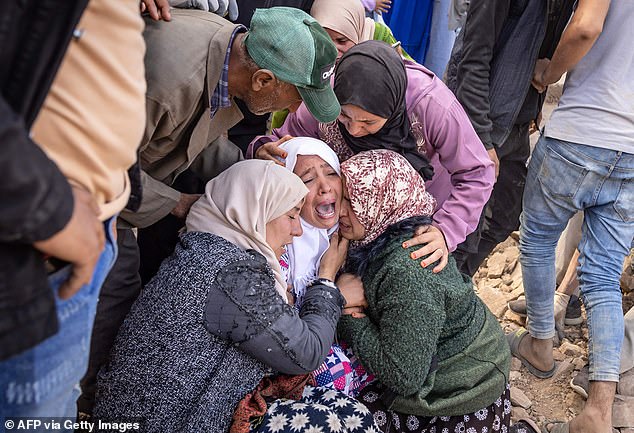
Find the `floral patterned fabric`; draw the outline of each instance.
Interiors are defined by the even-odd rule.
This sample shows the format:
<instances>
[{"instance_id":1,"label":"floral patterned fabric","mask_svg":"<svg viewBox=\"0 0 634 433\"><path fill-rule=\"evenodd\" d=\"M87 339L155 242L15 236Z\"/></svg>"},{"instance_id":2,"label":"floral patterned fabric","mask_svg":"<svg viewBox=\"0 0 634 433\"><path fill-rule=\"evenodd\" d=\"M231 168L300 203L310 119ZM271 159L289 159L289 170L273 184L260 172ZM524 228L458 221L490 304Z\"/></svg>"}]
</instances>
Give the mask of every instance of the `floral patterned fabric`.
<instances>
[{"instance_id":1,"label":"floral patterned fabric","mask_svg":"<svg viewBox=\"0 0 634 433\"><path fill-rule=\"evenodd\" d=\"M380 429L375 423L372 415L365 405L335 390L318 387L307 386L300 401L283 399L277 400L271 404L265 416L259 425L252 427L252 432L263 433L380 433Z\"/></svg>"},{"instance_id":2,"label":"floral patterned fabric","mask_svg":"<svg viewBox=\"0 0 634 433\"><path fill-rule=\"evenodd\" d=\"M379 396L387 389L376 381L366 387L360 394L359 400L364 403L373 414L375 421L383 433L509 433L517 430L509 428L511 414L510 385L507 384L505 392L491 405L473 413L457 416L441 416L427 417L410 415L388 410Z\"/></svg>"},{"instance_id":3,"label":"floral patterned fabric","mask_svg":"<svg viewBox=\"0 0 634 433\"><path fill-rule=\"evenodd\" d=\"M353 211L359 221L367 231L364 239L353 244L354 247L366 245L383 233L389 226L402 220L414 216L429 216L433 214L437 202L426 190L424 181L405 158L396 152L385 150L372 150L359 153L341 164L342 175L345 179Z\"/></svg>"}]
</instances>

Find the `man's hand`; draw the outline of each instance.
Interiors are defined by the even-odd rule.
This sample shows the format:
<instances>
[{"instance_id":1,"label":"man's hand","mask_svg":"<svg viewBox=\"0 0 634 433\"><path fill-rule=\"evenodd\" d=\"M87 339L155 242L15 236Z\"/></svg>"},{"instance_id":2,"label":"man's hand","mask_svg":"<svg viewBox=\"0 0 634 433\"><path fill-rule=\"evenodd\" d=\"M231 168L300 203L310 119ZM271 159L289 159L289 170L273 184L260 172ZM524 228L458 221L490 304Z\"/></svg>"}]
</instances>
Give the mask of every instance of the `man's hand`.
<instances>
[{"instance_id":1,"label":"man's hand","mask_svg":"<svg viewBox=\"0 0 634 433\"><path fill-rule=\"evenodd\" d=\"M331 237L329 247L324 254L321 259L319 270L319 277L333 281L337 273L344 263L347 253L349 241L341 236L336 231Z\"/></svg>"},{"instance_id":2,"label":"man's hand","mask_svg":"<svg viewBox=\"0 0 634 433\"><path fill-rule=\"evenodd\" d=\"M181 193L179 202L170 213L180 219L185 219L187 216L191 207L201 196L201 194L191 194Z\"/></svg>"},{"instance_id":3,"label":"man's hand","mask_svg":"<svg viewBox=\"0 0 634 433\"><path fill-rule=\"evenodd\" d=\"M256 159L271 160L277 163L278 165L285 166L283 161L287 156L287 152L279 148L281 144L293 138L293 137L289 135L285 135L278 140L266 143L260 146L255 153Z\"/></svg>"},{"instance_id":4,"label":"man's hand","mask_svg":"<svg viewBox=\"0 0 634 433\"><path fill-rule=\"evenodd\" d=\"M392 1L390 0L376 0L376 5L374 11L380 14L385 13L387 13L391 6Z\"/></svg>"},{"instance_id":5,"label":"man's hand","mask_svg":"<svg viewBox=\"0 0 634 433\"><path fill-rule=\"evenodd\" d=\"M94 268L104 248L105 242L104 224L98 219L99 209L90 193L80 188L72 186L72 191L74 199L73 213L67 225L60 231L48 239L34 243L34 247L43 253L68 262L72 265L72 273L69 278L61 287L58 294L61 299L67 299L74 295L83 285L90 283L93 275Z\"/></svg>"},{"instance_id":6,"label":"man's hand","mask_svg":"<svg viewBox=\"0 0 634 433\"><path fill-rule=\"evenodd\" d=\"M558 81L562 76L558 77L555 81L547 82L547 77L544 77L550 63L550 60L546 58L542 58L537 60L534 70L532 81L531 83L536 90L540 93L542 93L546 90L548 85Z\"/></svg>"},{"instance_id":7,"label":"man's hand","mask_svg":"<svg viewBox=\"0 0 634 433\"><path fill-rule=\"evenodd\" d=\"M147 11L152 19L156 21L162 20L167 21L171 21L170 5L168 0L141 0L140 7L142 13Z\"/></svg>"},{"instance_id":8,"label":"man's hand","mask_svg":"<svg viewBox=\"0 0 634 433\"><path fill-rule=\"evenodd\" d=\"M355 311L358 312L367 306L367 302L362 281L360 277L349 273L344 273L338 278L336 283L341 293L346 300L345 309L346 313ZM357 309L353 307L360 307Z\"/></svg>"},{"instance_id":9,"label":"man's hand","mask_svg":"<svg viewBox=\"0 0 634 433\"><path fill-rule=\"evenodd\" d=\"M499 167L500 163L495 148L490 148L492 149L487 149L487 152L490 159L494 164L495 170L495 178L497 181L497 179L499 175Z\"/></svg>"},{"instance_id":10,"label":"man's hand","mask_svg":"<svg viewBox=\"0 0 634 433\"><path fill-rule=\"evenodd\" d=\"M403 248L408 248L417 245L426 245L410 254L411 259L417 259L424 256L430 256L420 262L422 267L426 267L430 264L440 260L439 264L433 269L433 273L438 273L447 265L449 252L442 231L436 227L430 225L418 227L415 232L415 236L410 240L403 243Z\"/></svg>"}]
</instances>

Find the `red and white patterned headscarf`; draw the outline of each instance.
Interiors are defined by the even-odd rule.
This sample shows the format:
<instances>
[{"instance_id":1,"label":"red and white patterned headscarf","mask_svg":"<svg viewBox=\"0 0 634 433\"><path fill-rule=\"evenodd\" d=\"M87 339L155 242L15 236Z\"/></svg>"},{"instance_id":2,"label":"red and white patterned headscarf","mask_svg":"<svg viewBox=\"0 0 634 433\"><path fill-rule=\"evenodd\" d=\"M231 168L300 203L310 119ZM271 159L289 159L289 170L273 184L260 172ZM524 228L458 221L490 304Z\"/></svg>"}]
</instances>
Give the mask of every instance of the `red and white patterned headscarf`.
<instances>
[{"instance_id":1,"label":"red and white patterned headscarf","mask_svg":"<svg viewBox=\"0 0 634 433\"><path fill-rule=\"evenodd\" d=\"M355 155L341 164L341 173L345 180L353 212L366 231L365 238L355 243L355 246L363 246L373 241L379 236L391 225L413 216L431 216L436 206L436 199L426 191L424 180L404 157L395 152L387 150L370 150Z\"/></svg>"}]
</instances>

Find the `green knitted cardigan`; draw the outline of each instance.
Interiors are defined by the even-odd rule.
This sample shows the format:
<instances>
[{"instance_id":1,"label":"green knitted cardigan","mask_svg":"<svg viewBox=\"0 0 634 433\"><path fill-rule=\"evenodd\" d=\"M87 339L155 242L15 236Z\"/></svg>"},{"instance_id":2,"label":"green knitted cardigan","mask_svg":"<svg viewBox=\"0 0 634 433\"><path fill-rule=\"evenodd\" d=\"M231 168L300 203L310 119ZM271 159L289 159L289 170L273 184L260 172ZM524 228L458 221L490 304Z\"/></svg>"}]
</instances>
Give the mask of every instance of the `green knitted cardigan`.
<instances>
[{"instance_id":1,"label":"green knitted cardigan","mask_svg":"<svg viewBox=\"0 0 634 433\"><path fill-rule=\"evenodd\" d=\"M390 408L399 412L423 416L451 416L471 413L490 405L502 395L508 381L511 355L500 325L475 293L470 279L458 271L454 259L450 256L448 265L438 274L431 273L431 267L422 268L418 260L412 260L401 246L406 237L398 237L390 242L369 264L362 278L368 305L365 318L357 319L345 314L339 321L338 330L341 338L350 344L363 365L383 384L397 395ZM438 362L437 369L430 369L434 357ZM418 249L412 246L409 252Z\"/></svg>"}]
</instances>

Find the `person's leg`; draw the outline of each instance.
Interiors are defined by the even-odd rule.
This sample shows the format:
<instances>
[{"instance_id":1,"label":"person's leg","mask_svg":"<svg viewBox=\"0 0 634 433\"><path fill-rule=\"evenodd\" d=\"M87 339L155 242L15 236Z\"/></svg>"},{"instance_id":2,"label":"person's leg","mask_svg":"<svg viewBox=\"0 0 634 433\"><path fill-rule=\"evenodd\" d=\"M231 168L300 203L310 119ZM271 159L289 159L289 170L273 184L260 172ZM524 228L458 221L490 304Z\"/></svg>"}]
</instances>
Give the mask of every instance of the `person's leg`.
<instances>
[{"instance_id":1,"label":"person's leg","mask_svg":"<svg viewBox=\"0 0 634 433\"><path fill-rule=\"evenodd\" d=\"M570 431L574 433L587 432L606 433L611 431L612 403L619 375L620 358L623 335L623 319L619 281L624 258L629 252L631 240L634 235L634 184L630 181L634 176L634 155L554 140L548 140L548 156L540 169L540 183L550 199L546 202L550 211L557 211L561 203L585 210L580 251L579 281L582 297L586 307L588 326L589 379L590 383L588 400L583 410L570 424ZM552 183L548 181L551 173L558 173L566 182ZM529 319L533 313L539 317L539 312L532 312L529 298ZM534 214L543 221L546 217L543 212ZM534 257L530 257L534 263L539 261Z\"/></svg>"},{"instance_id":2,"label":"person's leg","mask_svg":"<svg viewBox=\"0 0 634 433\"><path fill-rule=\"evenodd\" d=\"M561 236L556 249L556 259L555 263L556 269L556 279L558 285L562 285L573 256L577 250L581 237L581 230L583 219L583 212L577 212L569 221L567 226Z\"/></svg>"},{"instance_id":3,"label":"person's leg","mask_svg":"<svg viewBox=\"0 0 634 433\"><path fill-rule=\"evenodd\" d=\"M68 300L62 300L57 297L57 290L70 274L70 267L65 267L50 276L49 283L55 292L59 325L58 333L32 348L7 360L0 363L0 414L5 417L61 417L74 419L76 412L75 402L79 393L79 381L86 371L88 359L91 334L99 291L116 257L117 247L114 238L114 218L105 223L106 233L106 245L95 268L91 282L83 287ZM61 431L68 431L62 427Z\"/></svg>"},{"instance_id":4,"label":"person's leg","mask_svg":"<svg viewBox=\"0 0 634 433\"><path fill-rule=\"evenodd\" d=\"M621 354L621 360L620 373L622 374L634 369L634 306L624 315L624 337Z\"/></svg>"},{"instance_id":5,"label":"person's leg","mask_svg":"<svg viewBox=\"0 0 634 433\"><path fill-rule=\"evenodd\" d=\"M549 149L552 144L550 139L541 136L534 150L529 166L524 195L520 234L520 260L527 304L528 326L530 335L522 339L518 352L530 363L539 370L548 371L553 368L552 339L555 334L554 310L555 276L555 248L561 233L576 210L569 202L576 192L574 186L584 175L583 171L578 171L576 166L567 165L558 159ZM561 181L562 177L569 179L573 184Z\"/></svg>"},{"instance_id":6,"label":"person's leg","mask_svg":"<svg viewBox=\"0 0 634 433\"><path fill-rule=\"evenodd\" d=\"M94 404L96 386L96 378L100 368L106 363L118 331L133 303L139 295L141 288L141 281L138 273L139 269L139 253L135 237L132 229L117 229L117 244L119 251L117 259L103 285L99 297L90 346L90 355L88 369L81 382L81 394L77 402L77 411L91 415Z\"/></svg>"},{"instance_id":7,"label":"person's leg","mask_svg":"<svg viewBox=\"0 0 634 433\"><path fill-rule=\"evenodd\" d=\"M487 258L497 245L507 239L509 235L519 227L519 218L522 207L522 198L527 171L526 162L530 153L528 130L528 125L517 126L516 124L503 145L496 149L500 163L500 170L490 198L483 212L483 216L477 230L477 234L473 234L473 239L468 237L463 248L459 247L460 263L459 269L464 273L473 276L483 262Z\"/></svg>"}]
</instances>

